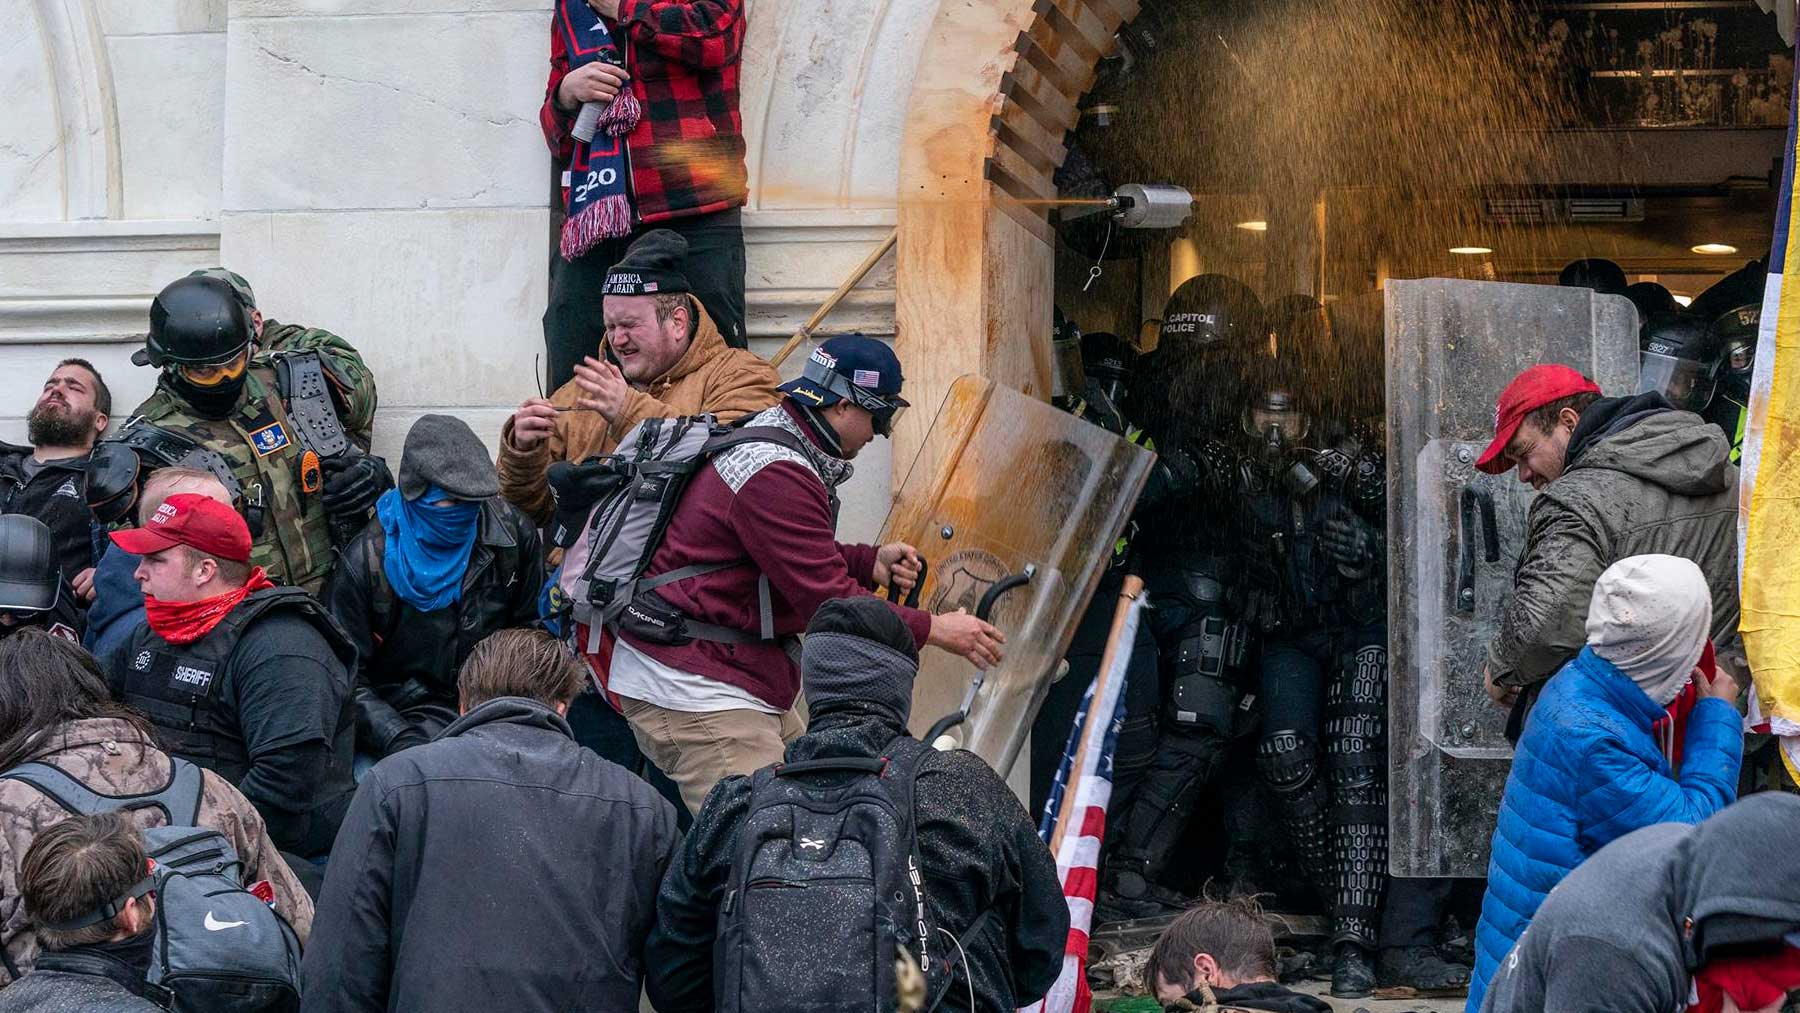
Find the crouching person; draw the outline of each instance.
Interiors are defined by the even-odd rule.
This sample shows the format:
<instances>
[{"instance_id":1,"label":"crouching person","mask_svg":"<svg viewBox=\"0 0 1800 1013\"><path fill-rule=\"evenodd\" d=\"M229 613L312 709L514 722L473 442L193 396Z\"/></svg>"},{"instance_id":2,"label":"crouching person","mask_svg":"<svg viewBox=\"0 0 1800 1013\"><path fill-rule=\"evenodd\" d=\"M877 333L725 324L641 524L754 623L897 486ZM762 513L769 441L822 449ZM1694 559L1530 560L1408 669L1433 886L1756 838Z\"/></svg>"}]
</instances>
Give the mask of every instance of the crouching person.
<instances>
[{"instance_id":1,"label":"crouching person","mask_svg":"<svg viewBox=\"0 0 1800 1013\"><path fill-rule=\"evenodd\" d=\"M1002 780L973 753L932 751L906 731L919 654L907 622L873 595L827 601L807 626L801 662L810 729L786 749L786 762L723 780L709 793L658 897L656 927L646 948L649 999L660 1013L785 1009L892 1009L893 973L881 958L889 934L924 924L929 961L952 975L932 977L941 1011L1010 1010L1038 1001L1058 978L1068 934L1068 912L1053 858L1037 836L1027 813ZM912 855L903 831L911 813L922 880L903 876ZM927 918L913 907L922 890ZM898 867L903 882L884 881Z\"/></svg>"},{"instance_id":2,"label":"crouching person","mask_svg":"<svg viewBox=\"0 0 1800 1013\"><path fill-rule=\"evenodd\" d=\"M114 702L95 660L79 647L41 631L23 631L0 642L0 771L10 771L26 763L44 763L61 770L92 793L118 798L147 795L168 789L175 775L170 756L156 746L151 727L141 716ZM29 920L29 887L25 885L26 903L21 905L23 873L19 862L40 834L72 817L62 804L24 780L0 777L0 936L8 978L34 964L41 944ZM271 840L255 807L233 785L213 772L203 772L195 825L222 833L244 864L242 880L269 882L276 912L288 921L303 945L309 938L314 906ZM165 826L169 815L158 805L129 810L133 827Z\"/></svg>"},{"instance_id":3,"label":"crouching person","mask_svg":"<svg viewBox=\"0 0 1800 1013\"><path fill-rule=\"evenodd\" d=\"M1275 1013L1331 1013L1327 1001L1290 990L1277 981L1278 961L1274 936L1256 900L1246 897L1223 902L1206 901L1186 911L1165 930L1153 948L1144 970L1144 986L1169 1012L1220 1009L1268 1011Z\"/></svg>"},{"instance_id":4,"label":"crouching person","mask_svg":"<svg viewBox=\"0 0 1800 1013\"><path fill-rule=\"evenodd\" d=\"M478 642L500 629L529 626L537 617L537 596L543 583L541 544L535 525L517 507L499 498L499 479L485 446L465 422L447 415L421 415L406 436L397 485L377 499L375 520L343 551L326 586L325 603L358 650L355 696L357 753L376 759L429 740L458 717L457 671Z\"/></svg>"},{"instance_id":5,"label":"crouching person","mask_svg":"<svg viewBox=\"0 0 1800 1013\"><path fill-rule=\"evenodd\" d=\"M22 858L20 885L24 907L44 948L34 969L0 993L0 1013L159 1013L165 1008L152 1000L146 982L153 938L155 896L146 891L148 862L135 826L120 812L68 818L40 834Z\"/></svg>"},{"instance_id":6,"label":"crouching person","mask_svg":"<svg viewBox=\"0 0 1800 1013\"><path fill-rule=\"evenodd\" d=\"M250 566L251 536L243 518L231 508L200 494L172 494L140 527L111 533L114 544L141 557L135 576L145 594L146 624L109 658L109 675L116 697L147 716L172 754L209 769L233 783L255 804L280 849L311 861L325 856L353 791L349 669L355 651L318 603L302 589L274 586L261 568Z\"/></svg>"},{"instance_id":7,"label":"crouching person","mask_svg":"<svg viewBox=\"0 0 1800 1013\"><path fill-rule=\"evenodd\" d=\"M506 629L477 644L459 674L462 716L431 743L393 755L375 765L362 782L339 835L319 908L317 942L305 953L303 1012L350 1011L512 1013L636 1013L644 971L643 945L651 923L657 886L677 844L676 813L646 782L574 743L565 715L586 671L559 643L541 632Z\"/></svg>"}]
</instances>

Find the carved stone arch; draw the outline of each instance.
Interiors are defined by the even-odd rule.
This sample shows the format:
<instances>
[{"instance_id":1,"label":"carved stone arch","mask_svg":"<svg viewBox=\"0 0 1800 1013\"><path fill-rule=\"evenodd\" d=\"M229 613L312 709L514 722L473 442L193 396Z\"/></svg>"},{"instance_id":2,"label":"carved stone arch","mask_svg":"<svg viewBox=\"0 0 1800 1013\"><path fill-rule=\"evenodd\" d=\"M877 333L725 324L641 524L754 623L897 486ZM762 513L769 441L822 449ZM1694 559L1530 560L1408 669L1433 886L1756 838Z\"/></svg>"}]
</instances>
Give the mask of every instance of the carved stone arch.
<instances>
[{"instance_id":1,"label":"carved stone arch","mask_svg":"<svg viewBox=\"0 0 1800 1013\"><path fill-rule=\"evenodd\" d=\"M121 215L122 193L116 104L113 95L111 68L99 15L94 0L35 0L38 28L50 69L52 90L60 129L60 154L63 170L64 219L69 220L117 218Z\"/></svg>"},{"instance_id":2,"label":"carved stone arch","mask_svg":"<svg viewBox=\"0 0 1800 1013\"><path fill-rule=\"evenodd\" d=\"M1047 220L1048 202L1057 196L1052 176L1066 155L1065 136L1077 123L1079 99L1093 83L1096 63L1111 51L1116 30L1137 15L1138 0L940 0L922 54L908 110L900 164L897 321L898 341L911 401L934 409L955 377L973 371L1039 396L1049 395L1055 239ZM904 416L896 440L895 461L911 460L932 417L930 409Z\"/></svg>"}]
</instances>

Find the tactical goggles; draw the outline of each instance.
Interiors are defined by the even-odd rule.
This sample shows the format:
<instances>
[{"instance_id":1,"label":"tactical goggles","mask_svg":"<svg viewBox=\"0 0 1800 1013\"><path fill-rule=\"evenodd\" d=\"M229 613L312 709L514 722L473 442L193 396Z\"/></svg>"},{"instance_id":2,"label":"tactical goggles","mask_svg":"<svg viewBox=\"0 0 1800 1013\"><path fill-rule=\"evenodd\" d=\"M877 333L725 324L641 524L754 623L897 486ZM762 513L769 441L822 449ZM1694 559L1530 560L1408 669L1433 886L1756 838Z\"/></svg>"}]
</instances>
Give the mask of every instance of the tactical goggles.
<instances>
[{"instance_id":1,"label":"tactical goggles","mask_svg":"<svg viewBox=\"0 0 1800 1013\"><path fill-rule=\"evenodd\" d=\"M135 884L126 893L102 903L98 908L83 915L56 923L47 923L44 927L57 932L71 932L94 925L112 921L130 901L141 898L155 890L154 877L147 876Z\"/></svg>"},{"instance_id":2,"label":"tactical goggles","mask_svg":"<svg viewBox=\"0 0 1800 1013\"><path fill-rule=\"evenodd\" d=\"M897 420L910 404L896 394L883 394L855 384L848 378L814 359L808 359L801 377L818 389L847 400L869 412L874 417L874 433L884 437L889 436Z\"/></svg>"},{"instance_id":3,"label":"tactical goggles","mask_svg":"<svg viewBox=\"0 0 1800 1013\"><path fill-rule=\"evenodd\" d=\"M176 366L182 377L193 386L207 388L219 386L236 380L243 376L248 367L248 348L244 348L230 359L220 363L191 364L181 363Z\"/></svg>"}]
</instances>

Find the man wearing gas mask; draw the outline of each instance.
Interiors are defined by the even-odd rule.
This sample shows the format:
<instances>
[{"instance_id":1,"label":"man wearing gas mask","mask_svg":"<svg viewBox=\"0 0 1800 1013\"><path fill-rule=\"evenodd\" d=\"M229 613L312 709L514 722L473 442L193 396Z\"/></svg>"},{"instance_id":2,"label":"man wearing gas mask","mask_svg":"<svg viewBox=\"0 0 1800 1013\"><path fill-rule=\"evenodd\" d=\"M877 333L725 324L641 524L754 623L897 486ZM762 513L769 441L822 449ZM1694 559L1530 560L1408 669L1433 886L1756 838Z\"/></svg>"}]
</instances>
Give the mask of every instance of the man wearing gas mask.
<instances>
[{"instance_id":1,"label":"man wearing gas mask","mask_svg":"<svg viewBox=\"0 0 1800 1013\"><path fill-rule=\"evenodd\" d=\"M1166 307L1155 352L1143 360L1128 406L1153 437L1160 461L1134 516L1130 559L1123 570L1143 575L1153 607L1144 617L1160 652L1156 744L1137 791L1109 814L1109 854L1097 902L1101 920L1147 917L1185 906L1189 900L1159 883L1203 792L1220 771L1233 744L1253 728L1245 703L1251 631L1243 620L1233 528L1240 456L1233 435L1237 422L1225 400L1266 338L1260 302L1244 284L1220 275L1202 275L1183 283Z\"/></svg>"},{"instance_id":2,"label":"man wearing gas mask","mask_svg":"<svg viewBox=\"0 0 1800 1013\"><path fill-rule=\"evenodd\" d=\"M1385 881L1387 816L1385 735L1387 677L1385 547L1385 469L1376 435L1341 419L1324 419L1297 395L1299 377L1277 362L1249 397L1240 417L1244 442L1242 540L1247 616L1263 640L1256 672L1260 729L1255 747L1257 771L1279 814L1295 857L1333 916L1332 994L1341 998L1368 996L1375 985L1373 964Z\"/></svg>"},{"instance_id":3,"label":"man wearing gas mask","mask_svg":"<svg viewBox=\"0 0 1800 1013\"><path fill-rule=\"evenodd\" d=\"M241 278L216 269L191 275L166 286L152 304L146 347L133 355L134 363L159 367L157 387L122 430L115 443L136 455L144 471L167 465L201 468L217 476L240 507L254 536L251 564L263 567L272 580L316 592L331 569L337 549L365 525L375 499L394 483L383 460L367 453L376 399L374 380L358 354L340 339L322 330L264 325ZM121 492L89 487L90 504ZM269 327L277 328L281 341L270 340Z\"/></svg>"},{"instance_id":4,"label":"man wearing gas mask","mask_svg":"<svg viewBox=\"0 0 1800 1013\"><path fill-rule=\"evenodd\" d=\"M1703 414L1707 420L1719 426L1731 443L1730 460L1735 464L1740 462L1750 390L1755 364L1755 355L1760 327L1761 301L1728 310L1712 322L1709 329L1710 337L1720 356L1717 392L1712 403Z\"/></svg>"}]
</instances>

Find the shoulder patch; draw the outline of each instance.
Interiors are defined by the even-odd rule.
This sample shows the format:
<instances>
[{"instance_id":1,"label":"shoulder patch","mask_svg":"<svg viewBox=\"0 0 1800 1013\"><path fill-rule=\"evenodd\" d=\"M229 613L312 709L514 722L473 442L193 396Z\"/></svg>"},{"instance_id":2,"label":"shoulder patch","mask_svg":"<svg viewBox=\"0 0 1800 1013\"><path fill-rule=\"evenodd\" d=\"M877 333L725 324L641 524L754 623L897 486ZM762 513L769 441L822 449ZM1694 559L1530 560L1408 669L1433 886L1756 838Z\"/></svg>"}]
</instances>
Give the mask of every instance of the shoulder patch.
<instances>
[{"instance_id":1,"label":"shoulder patch","mask_svg":"<svg viewBox=\"0 0 1800 1013\"><path fill-rule=\"evenodd\" d=\"M249 433L250 442L259 457L265 457L288 446L290 441L280 421L276 421Z\"/></svg>"}]
</instances>

